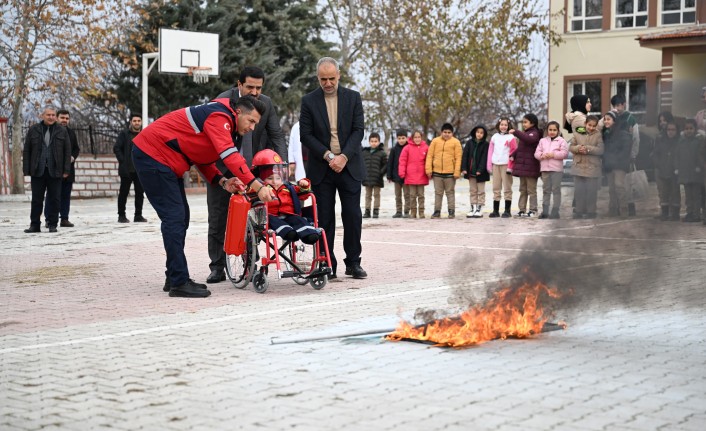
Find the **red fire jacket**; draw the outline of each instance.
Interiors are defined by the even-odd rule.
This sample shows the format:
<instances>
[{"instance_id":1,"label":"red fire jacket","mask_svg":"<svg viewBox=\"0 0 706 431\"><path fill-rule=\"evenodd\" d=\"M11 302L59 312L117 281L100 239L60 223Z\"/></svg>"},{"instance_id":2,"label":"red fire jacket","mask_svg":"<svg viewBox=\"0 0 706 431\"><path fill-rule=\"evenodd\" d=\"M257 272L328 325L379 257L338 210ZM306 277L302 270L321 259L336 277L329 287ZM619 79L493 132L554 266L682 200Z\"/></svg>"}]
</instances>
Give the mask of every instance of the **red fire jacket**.
<instances>
[{"instance_id":1,"label":"red fire jacket","mask_svg":"<svg viewBox=\"0 0 706 431\"><path fill-rule=\"evenodd\" d=\"M248 186L255 178L248 168L246 162L235 146L234 139L237 133L237 115L230 107L229 99L215 99L206 104L179 109L164 116L149 125L133 139L134 144L155 160L171 168L179 178L194 164L207 180L212 183L222 175L215 165L219 157L234 175Z\"/></svg>"}]
</instances>

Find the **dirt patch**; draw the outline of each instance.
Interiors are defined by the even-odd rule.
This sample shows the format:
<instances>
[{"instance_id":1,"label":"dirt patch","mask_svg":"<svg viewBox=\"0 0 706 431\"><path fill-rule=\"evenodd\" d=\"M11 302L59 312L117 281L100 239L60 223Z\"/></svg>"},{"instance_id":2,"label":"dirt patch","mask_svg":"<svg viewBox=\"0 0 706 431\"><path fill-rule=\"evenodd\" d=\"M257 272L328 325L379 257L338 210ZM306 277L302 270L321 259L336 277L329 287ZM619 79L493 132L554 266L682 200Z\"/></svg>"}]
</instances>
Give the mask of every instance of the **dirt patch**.
<instances>
[{"instance_id":1,"label":"dirt patch","mask_svg":"<svg viewBox=\"0 0 706 431\"><path fill-rule=\"evenodd\" d=\"M73 278L82 277L89 277L97 275L101 266L97 264L88 264L84 265L56 266L36 268L24 271L14 274L13 281L18 285L27 285L44 284L63 281Z\"/></svg>"}]
</instances>

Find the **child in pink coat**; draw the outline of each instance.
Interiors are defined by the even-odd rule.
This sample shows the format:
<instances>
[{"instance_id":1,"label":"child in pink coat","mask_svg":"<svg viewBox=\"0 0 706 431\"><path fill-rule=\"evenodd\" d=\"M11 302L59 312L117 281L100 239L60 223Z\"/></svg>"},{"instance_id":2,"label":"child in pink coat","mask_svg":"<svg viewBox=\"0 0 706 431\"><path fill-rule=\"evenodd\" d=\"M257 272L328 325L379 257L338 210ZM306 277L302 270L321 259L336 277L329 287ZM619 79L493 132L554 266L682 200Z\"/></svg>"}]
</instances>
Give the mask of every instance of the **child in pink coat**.
<instances>
[{"instance_id":1,"label":"child in pink coat","mask_svg":"<svg viewBox=\"0 0 706 431\"><path fill-rule=\"evenodd\" d=\"M422 138L422 133L416 130L409 139L408 144L404 146L399 159L398 173L401 179L403 179L405 187L408 187L410 192L410 218L416 218L418 213L419 218L425 218L424 211L425 198L424 193L425 186L429 184L429 179L425 172L425 161L428 150L428 146Z\"/></svg>"},{"instance_id":2,"label":"child in pink coat","mask_svg":"<svg viewBox=\"0 0 706 431\"><path fill-rule=\"evenodd\" d=\"M568 157L568 145L561 135L559 122L552 121L547 124L547 136L540 140L534 155L536 159L540 161L540 168L543 185L543 203L542 201L543 213L538 217L544 219L549 218L556 219L560 218L559 213L561 202L561 182L563 175L563 160ZM553 205L550 214L549 210L552 196L553 194Z\"/></svg>"}]
</instances>

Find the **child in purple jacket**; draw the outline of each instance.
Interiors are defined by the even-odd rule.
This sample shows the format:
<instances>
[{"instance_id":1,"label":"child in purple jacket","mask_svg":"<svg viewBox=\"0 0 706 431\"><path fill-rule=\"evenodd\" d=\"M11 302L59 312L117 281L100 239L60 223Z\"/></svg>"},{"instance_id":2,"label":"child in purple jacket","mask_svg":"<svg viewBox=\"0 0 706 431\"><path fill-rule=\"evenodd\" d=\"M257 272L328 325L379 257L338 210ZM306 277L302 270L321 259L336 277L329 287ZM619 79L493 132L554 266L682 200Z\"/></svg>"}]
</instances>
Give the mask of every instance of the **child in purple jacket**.
<instances>
[{"instance_id":1,"label":"child in purple jacket","mask_svg":"<svg viewBox=\"0 0 706 431\"><path fill-rule=\"evenodd\" d=\"M536 115L530 113L524 116L522 122L524 132L517 130L510 130L509 133L513 134L519 141L517 149L510 155L510 159L514 161L512 175L520 178L520 195L518 204L519 208L518 217L532 217L536 215L538 206L537 195L537 181L540 175L540 166L539 162L534 155L539 141L542 137L542 132L537 128L538 120ZM529 211L525 212L527 204L529 198Z\"/></svg>"}]
</instances>

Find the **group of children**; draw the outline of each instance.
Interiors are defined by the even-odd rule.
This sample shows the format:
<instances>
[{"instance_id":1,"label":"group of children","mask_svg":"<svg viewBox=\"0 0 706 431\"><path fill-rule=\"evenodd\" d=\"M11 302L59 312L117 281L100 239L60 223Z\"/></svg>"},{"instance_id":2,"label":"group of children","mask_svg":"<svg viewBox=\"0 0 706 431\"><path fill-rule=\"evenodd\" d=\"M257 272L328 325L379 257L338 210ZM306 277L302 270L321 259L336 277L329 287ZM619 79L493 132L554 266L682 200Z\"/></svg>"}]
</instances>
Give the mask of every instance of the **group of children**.
<instances>
[{"instance_id":1,"label":"group of children","mask_svg":"<svg viewBox=\"0 0 706 431\"><path fill-rule=\"evenodd\" d=\"M430 181L434 184L435 196L432 218L440 218L443 196L447 198L448 218L455 218L455 183L462 176L469 181L470 207L467 218L482 218L485 201L485 183L492 179L493 207L489 217L511 218L513 177L519 177L518 217L560 218L561 184L564 173L564 160L571 154L573 158L571 173L574 178L573 218L597 218L597 199L601 178L606 174L609 190L608 217L623 217L636 215L627 179L637 153L637 126L634 118L625 108L625 99L615 95L611 100L612 110L600 117L591 114L591 100L583 94L571 97L571 111L566 114L563 127L573 135L568 143L562 136L561 125L556 121L549 121L544 132L539 129L536 114L526 114L522 120L522 130L516 130L509 118L501 118L495 126L495 132L490 138L484 125L474 127L465 146L453 135L453 125L444 124L440 135L426 145L420 131L415 131L410 138L404 128L397 131L397 142L388 157L380 146L380 136L374 132L370 137L370 147L363 150L367 168L365 216L379 217L380 188L384 186L383 176L395 185L396 211L392 218L425 218L424 188ZM706 143L696 132L696 121L687 119L683 132L679 130L670 113L662 113L654 153L662 220L679 220L680 201L680 184L684 186L687 211L684 221L700 221L704 198L704 171L706 167ZM538 213L537 181L541 176L543 185L542 212Z\"/></svg>"}]
</instances>

